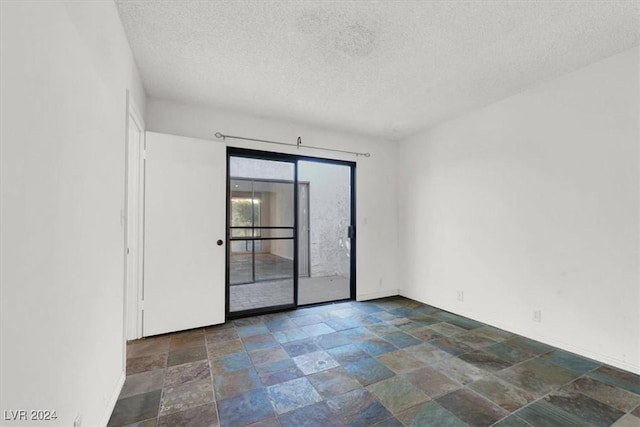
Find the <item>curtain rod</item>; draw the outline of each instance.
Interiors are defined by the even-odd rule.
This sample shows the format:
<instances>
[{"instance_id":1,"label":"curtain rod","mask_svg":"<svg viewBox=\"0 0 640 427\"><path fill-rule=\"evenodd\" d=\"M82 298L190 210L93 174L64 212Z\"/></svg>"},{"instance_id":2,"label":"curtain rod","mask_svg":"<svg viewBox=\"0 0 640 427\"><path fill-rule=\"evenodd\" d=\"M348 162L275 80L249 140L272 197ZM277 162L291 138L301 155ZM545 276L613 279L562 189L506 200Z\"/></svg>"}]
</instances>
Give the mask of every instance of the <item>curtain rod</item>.
<instances>
[{"instance_id":1,"label":"curtain rod","mask_svg":"<svg viewBox=\"0 0 640 427\"><path fill-rule=\"evenodd\" d=\"M286 143L282 142L259 139L236 136L230 135L226 135L219 132L215 132L215 137L224 141L226 138L260 142L274 144L278 145L293 146L297 147L299 149L300 147L312 149L336 152L348 154L352 154L358 156L370 157L370 153L363 153L343 150L312 146L302 145L301 137L298 137L296 144Z\"/></svg>"}]
</instances>

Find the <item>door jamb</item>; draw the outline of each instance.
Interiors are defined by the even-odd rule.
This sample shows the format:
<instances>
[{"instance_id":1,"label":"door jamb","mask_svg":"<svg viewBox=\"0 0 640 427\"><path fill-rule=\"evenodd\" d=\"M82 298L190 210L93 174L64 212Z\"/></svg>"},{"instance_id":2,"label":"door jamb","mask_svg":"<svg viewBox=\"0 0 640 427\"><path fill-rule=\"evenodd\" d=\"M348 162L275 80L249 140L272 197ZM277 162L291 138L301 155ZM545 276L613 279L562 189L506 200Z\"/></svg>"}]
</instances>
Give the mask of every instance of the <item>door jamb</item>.
<instances>
[{"instance_id":1,"label":"door jamb","mask_svg":"<svg viewBox=\"0 0 640 427\"><path fill-rule=\"evenodd\" d=\"M144 246L143 238L144 222L144 191L145 143L145 124L130 92L127 92L126 133L125 173L125 205L123 214L124 220L124 275L124 325L125 349L127 340L141 338L142 334L143 274ZM138 142L135 147L130 139L130 132L133 125L139 133ZM133 168L133 173L137 172L137 179L129 179ZM129 269L133 269L133 283L129 279ZM129 206L132 202L136 206ZM131 162L137 163L135 167ZM128 253L133 248L133 253Z\"/></svg>"}]
</instances>

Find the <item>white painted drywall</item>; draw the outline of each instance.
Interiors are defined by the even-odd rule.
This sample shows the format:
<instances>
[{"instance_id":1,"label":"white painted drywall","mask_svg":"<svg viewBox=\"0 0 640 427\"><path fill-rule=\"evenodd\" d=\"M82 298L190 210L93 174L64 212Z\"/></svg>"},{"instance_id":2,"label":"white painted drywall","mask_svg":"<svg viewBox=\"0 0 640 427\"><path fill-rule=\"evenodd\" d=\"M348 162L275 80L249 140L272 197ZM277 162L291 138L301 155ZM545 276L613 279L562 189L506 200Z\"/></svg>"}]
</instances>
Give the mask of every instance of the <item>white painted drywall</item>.
<instances>
[{"instance_id":1,"label":"white painted drywall","mask_svg":"<svg viewBox=\"0 0 640 427\"><path fill-rule=\"evenodd\" d=\"M367 158L301 148L291 148L254 142L227 140L228 145L233 146L356 161L357 231L357 299L366 299L397 294L399 286L397 264L397 213L395 201L391 196L396 190L396 165L397 147L389 141L318 128L298 123L270 120L224 112L217 109L181 104L149 97L147 101L147 129L153 131L209 139L214 143L224 144L213 136L217 132L255 138L295 143L298 136L302 137L303 144L371 153L371 157Z\"/></svg>"},{"instance_id":2,"label":"white painted drywall","mask_svg":"<svg viewBox=\"0 0 640 427\"><path fill-rule=\"evenodd\" d=\"M635 48L471 113L412 138L400 145L398 195L402 282L401 294L640 374L639 189L639 50ZM533 310L542 309L542 323L532 322ZM456 301L456 291L464 290L464 302Z\"/></svg>"},{"instance_id":3,"label":"white painted drywall","mask_svg":"<svg viewBox=\"0 0 640 427\"><path fill-rule=\"evenodd\" d=\"M131 90L138 108L145 109L145 97L115 6L110 2L1 2L0 24L1 60L1 233L1 379L0 406L1 410L36 409L57 411L57 421L35 423L69 427L80 413L83 426L106 425L124 378L123 342L124 234L120 216L124 205L126 118L126 89ZM15 423L2 420L3 425L28 425L24 421Z\"/></svg>"}]
</instances>

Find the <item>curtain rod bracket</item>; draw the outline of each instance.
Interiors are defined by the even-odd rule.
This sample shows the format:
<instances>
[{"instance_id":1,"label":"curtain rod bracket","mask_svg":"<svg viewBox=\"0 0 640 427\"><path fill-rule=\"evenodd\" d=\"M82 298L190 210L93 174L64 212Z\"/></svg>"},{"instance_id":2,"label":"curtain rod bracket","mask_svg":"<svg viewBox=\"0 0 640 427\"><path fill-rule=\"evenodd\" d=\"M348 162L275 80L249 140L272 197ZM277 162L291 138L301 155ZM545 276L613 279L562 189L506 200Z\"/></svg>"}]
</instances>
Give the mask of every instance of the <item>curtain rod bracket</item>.
<instances>
[{"instance_id":1,"label":"curtain rod bracket","mask_svg":"<svg viewBox=\"0 0 640 427\"><path fill-rule=\"evenodd\" d=\"M297 139L296 144L286 143L282 142L259 139L238 136L226 135L219 132L215 132L215 137L224 141L228 138L242 140L260 142L288 146L296 146L298 150L302 144L302 140L300 136ZM351 154L357 156L363 156L368 158L372 155L367 152L365 153L343 150L320 147L306 145L304 148L319 150L342 153L347 154Z\"/></svg>"}]
</instances>

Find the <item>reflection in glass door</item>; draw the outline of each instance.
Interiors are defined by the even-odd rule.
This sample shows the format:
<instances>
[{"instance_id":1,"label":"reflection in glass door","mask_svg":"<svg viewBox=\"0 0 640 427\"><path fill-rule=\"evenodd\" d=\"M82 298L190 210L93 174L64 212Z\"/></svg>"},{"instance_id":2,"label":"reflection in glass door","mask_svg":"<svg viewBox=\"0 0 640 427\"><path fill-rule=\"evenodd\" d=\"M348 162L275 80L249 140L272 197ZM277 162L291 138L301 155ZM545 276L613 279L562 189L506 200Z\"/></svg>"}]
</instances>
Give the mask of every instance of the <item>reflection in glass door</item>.
<instances>
[{"instance_id":1,"label":"reflection in glass door","mask_svg":"<svg viewBox=\"0 0 640 427\"><path fill-rule=\"evenodd\" d=\"M296 298L295 273L295 211L295 162L253 158L231 155L229 159L229 191L228 302L227 306L230 315L249 314L256 312L294 307Z\"/></svg>"}]
</instances>

